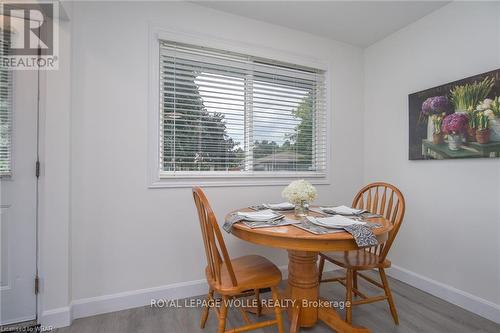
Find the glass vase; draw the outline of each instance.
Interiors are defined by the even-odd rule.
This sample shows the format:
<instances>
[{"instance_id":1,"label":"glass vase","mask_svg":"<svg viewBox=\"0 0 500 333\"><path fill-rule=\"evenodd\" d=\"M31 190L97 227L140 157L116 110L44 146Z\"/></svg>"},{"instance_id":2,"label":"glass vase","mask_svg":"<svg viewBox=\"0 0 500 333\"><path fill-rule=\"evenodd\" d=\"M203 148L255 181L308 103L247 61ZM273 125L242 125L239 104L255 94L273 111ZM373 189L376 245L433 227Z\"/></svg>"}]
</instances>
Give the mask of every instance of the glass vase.
<instances>
[{"instance_id":1,"label":"glass vase","mask_svg":"<svg viewBox=\"0 0 500 333\"><path fill-rule=\"evenodd\" d=\"M295 216L300 218L308 216L307 215L307 210L308 210L306 201L301 201L300 203L296 204L294 210Z\"/></svg>"},{"instance_id":2,"label":"glass vase","mask_svg":"<svg viewBox=\"0 0 500 333\"><path fill-rule=\"evenodd\" d=\"M434 130L434 126L432 121L430 117L428 117L427 122L427 139L428 141L432 141L433 139Z\"/></svg>"}]
</instances>

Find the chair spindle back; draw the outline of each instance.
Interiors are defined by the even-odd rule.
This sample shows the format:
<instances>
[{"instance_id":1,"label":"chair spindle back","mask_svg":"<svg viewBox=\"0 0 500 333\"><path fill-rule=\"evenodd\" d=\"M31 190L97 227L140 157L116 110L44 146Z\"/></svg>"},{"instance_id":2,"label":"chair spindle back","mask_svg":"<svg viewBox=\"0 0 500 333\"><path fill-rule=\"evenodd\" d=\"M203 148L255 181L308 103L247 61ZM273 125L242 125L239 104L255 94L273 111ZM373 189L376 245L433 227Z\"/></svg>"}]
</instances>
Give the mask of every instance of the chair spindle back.
<instances>
[{"instance_id":1,"label":"chair spindle back","mask_svg":"<svg viewBox=\"0 0 500 333\"><path fill-rule=\"evenodd\" d=\"M404 197L400 190L394 186L390 184L382 182L375 182L368 185L361 189L355 197L352 206L360 209L364 209L374 214L379 214L391 222L394 228L389 233L388 239L384 243L374 247L365 250L379 255L381 262L384 261L397 234L402 223L405 211L405 202Z\"/></svg>"},{"instance_id":2,"label":"chair spindle back","mask_svg":"<svg viewBox=\"0 0 500 333\"><path fill-rule=\"evenodd\" d=\"M233 286L237 287L237 282L228 253L214 213L203 191L200 187L193 187L192 191L195 204L197 208L207 262L208 273L210 278L217 283L221 283L221 271L223 268L223 263L228 272Z\"/></svg>"}]
</instances>

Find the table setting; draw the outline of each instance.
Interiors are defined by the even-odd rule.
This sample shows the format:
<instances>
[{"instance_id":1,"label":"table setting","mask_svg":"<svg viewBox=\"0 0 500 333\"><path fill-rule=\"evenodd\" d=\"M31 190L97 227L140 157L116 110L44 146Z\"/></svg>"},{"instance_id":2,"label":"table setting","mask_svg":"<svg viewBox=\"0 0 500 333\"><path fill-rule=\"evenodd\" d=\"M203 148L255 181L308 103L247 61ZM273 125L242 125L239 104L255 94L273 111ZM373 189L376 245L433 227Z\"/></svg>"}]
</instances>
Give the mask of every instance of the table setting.
<instances>
[{"instance_id":1,"label":"table setting","mask_svg":"<svg viewBox=\"0 0 500 333\"><path fill-rule=\"evenodd\" d=\"M320 235L347 232L352 235L358 247L366 247L379 245L371 229L381 227L380 223L368 223L368 219L379 217L381 216L362 209L358 209L343 205L337 206L314 206L310 204L317 196L317 192L313 185L304 180L296 180L289 185L282 191L282 197L288 201L277 203L266 203L250 206L245 210L233 212L226 217L223 227L226 232L231 233L232 228L235 223L241 223L250 228L271 228L283 226L293 226L310 233Z\"/></svg>"}]
</instances>

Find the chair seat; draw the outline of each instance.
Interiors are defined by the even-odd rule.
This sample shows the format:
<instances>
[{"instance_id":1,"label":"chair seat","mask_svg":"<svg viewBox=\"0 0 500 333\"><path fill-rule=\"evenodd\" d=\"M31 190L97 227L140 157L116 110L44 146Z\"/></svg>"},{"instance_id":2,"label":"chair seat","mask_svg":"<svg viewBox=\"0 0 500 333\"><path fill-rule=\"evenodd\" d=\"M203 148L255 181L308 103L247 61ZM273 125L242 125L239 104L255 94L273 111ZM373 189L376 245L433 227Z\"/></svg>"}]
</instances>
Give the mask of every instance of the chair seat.
<instances>
[{"instance_id":1,"label":"chair seat","mask_svg":"<svg viewBox=\"0 0 500 333\"><path fill-rule=\"evenodd\" d=\"M221 283L219 284L209 278L210 276L208 266L206 269L208 282L216 291L222 294L230 295L244 291L272 287L277 286L280 282L282 277L281 272L274 264L262 256L254 255L249 255L230 260L232 265L238 286L234 287L227 269L225 263L222 264L221 271Z\"/></svg>"},{"instance_id":2,"label":"chair seat","mask_svg":"<svg viewBox=\"0 0 500 333\"><path fill-rule=\"evenodd\" d=\"M350 269L359 270L365 270L375 268L387 268L391 266L391 262L386 259L382 262L380 262L380 257L373 253L369 252L365 250L355 250L357 251L338 252L324 253L320 253L320 256L324 257L327 260L341 267Z\"/></svg>"}]
</instances>

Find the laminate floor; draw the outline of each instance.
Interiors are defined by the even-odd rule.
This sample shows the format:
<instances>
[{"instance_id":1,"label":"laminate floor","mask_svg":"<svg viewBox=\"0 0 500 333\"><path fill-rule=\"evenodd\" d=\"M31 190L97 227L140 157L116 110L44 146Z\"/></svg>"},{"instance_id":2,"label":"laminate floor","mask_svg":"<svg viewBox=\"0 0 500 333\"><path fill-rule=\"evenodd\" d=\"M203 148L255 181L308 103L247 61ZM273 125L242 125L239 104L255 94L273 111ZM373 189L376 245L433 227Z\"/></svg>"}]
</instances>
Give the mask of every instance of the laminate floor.
<instances>
[{"instance_id":1,"label":"laminate floor","mask_svg":"<svg viewBox=\"0 0 500 333\"><path fill-rule=\"evenodd\" d=\"M379 302L371 304L357 306L353 308L353 323L357 326L364 326L377 333L500 333L500 325L465 310L394 279L389 279L399 316L400 325L396 326L393 322L386 302ZM201 308L152 308L147 306L138 308L84 318L76 319L71 326L55 331L59 333L193 333L200 332L209 333L216 332L217 323L215 313L210 313L205 330L199 328ZM342 300L345 290L340 284L336 283L321 284L321 296L333 300ZM243 322L240 313L235 309L229 311L229 320L226 329L236 326L240 326ZM321 322L313 328L300 330L301 332L314 333L333 332ZM365 281L360 279L360 288L368 293L377 294L378 290L372 287ZM252 332L277 332L276 327L269 327ZM286 314L283 321L288 330L288 322Z\"/></svg>"}]
</instances>

